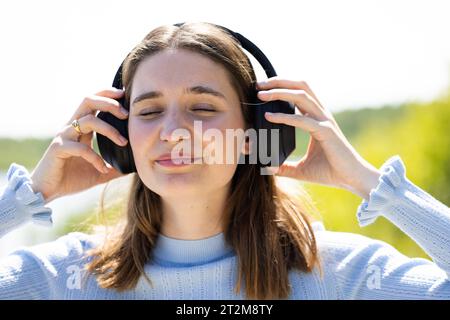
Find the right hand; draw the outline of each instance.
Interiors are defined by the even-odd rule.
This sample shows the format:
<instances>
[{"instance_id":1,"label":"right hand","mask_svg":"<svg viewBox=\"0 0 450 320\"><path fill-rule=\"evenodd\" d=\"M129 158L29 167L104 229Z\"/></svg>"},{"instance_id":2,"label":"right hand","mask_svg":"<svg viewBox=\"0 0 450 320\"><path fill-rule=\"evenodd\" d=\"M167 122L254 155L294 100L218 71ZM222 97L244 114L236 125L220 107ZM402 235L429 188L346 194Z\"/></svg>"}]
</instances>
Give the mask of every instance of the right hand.
<instances>
[{"instance_id":1,"label":"right hand","mask_svg":"<svg viewBox=\"0 0 450 320\"><path fill-rule=\"evenodd\" d=\"M109 124L95 116L98 110L111 113L120 120L129 117L121 112L122 107L116 100L125 93L121 90L111 88L85 98L71 118L53 140L31 174L31 186L34 192L41 192L47 203L59 197L82 191L99 184L104 183L124 175L104 161L93 149L93 131L97 132L107 137L120 146L125 146L128 142L122 143L118 138L122 135ZM71 124L74 119L78 120L83 135L78 143L78 133Z\"/></svg>"}]
</instances>

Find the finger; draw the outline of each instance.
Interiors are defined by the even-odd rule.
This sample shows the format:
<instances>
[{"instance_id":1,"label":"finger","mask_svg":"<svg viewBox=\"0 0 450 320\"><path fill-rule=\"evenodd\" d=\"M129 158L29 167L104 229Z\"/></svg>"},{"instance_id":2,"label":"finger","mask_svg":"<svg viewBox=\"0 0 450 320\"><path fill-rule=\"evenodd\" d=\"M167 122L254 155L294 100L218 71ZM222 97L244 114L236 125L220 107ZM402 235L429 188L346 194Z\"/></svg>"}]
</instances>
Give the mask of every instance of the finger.
<instances>
[{"instance_id":1,"label":"finger","mask_svg":"<svg viewBox=\"0 0 450 320\"><path fill-rule=\"evenodd\" d=\"M124 90L118 89L114 87L110 87L112 88L105 89L98 92L94 95L107 97L112 99L116 99L120 98L124 94Z\"/></svg>"},{"instance_id":2,"label":"finger","mask_svg":"<svg viewBox=\"0 0 450 320\"><path fill-rule=\"evenodd\" d=\"M78 121L82 134L88 134L95 131L107 137L118 145L123 146L127 144L127 139L121 135L119 131L115 128L109 124L97 117L91 114L82 117ZM68 125L63 131L62 136L68 139L73 140L77 140L79 134L72 125Z\"/></svg>"},{"instance_id":3,"label":"finger","mask_svg":"<svg viewBox=\"0 0 450 320\"><path fill-rule=\"evenodd\" d=\"M330 120L318 121L309 117L295 114L277 113L272 113L266 112L265 115L266 119L274 123L281 123L300 128L310 133L313 138L318 141L324 141L329 139L340 135L335 126Z\"/></svg>"},{"instance_id":4,"label":"finger","mask_svg":"<svg viewBox=\"0 0 450 320\"><path fill-rule=\"evenodd\" d=\"M77 110L67 124L70 124L74 119L78 119L88 114L93 114L97 111L109 112L115 116L120 119L126 119L128 116L128 111L123 108L118 101L111 98L94 95L92 96L85 97Z\"/></svg>"},{"instance_id":5,"label":"finger","mask_svg":"<svg viewBox=\"0 0 450 320\"><path fill-rule=\"evenodd\" d=\"M62 143L58 149L58 156L62 158L67 158L75 156L81 157L91 164L100 172L105 174L109 172L104 161L94 150L87 146L81 143L75 142L70 140L62 139Z\"/></svg>"},{"instance_id":6,"label":"finger","mask_svg":"<svg viewBox=\"0 0 450 320\"><path fill-rule=\"evenodd\" d=\"M318 106L323 110L324 114L328 114L328 120L332 121L335 125L337 130L343 135L343 133L333 116L331 112L322 105L319 100L310 87L305 81L299 81L286 79L279 76L275 76L263 81L258 82L256 85L257 89L262 90L267 90L273 88L277 88L298 89L303 90L307 92L315 101Z\"/></svg>"},{"instance_id":7,"label":"finger","mask_svg":"<svg viewBox=\"0 0 450 320\"><path fill-rule=\"evenodd\" d=\"M304 90L317 102L320 107L324 109L324 108L308 84L304 81L297 81L293 80L285 79L279 76L275 76L263 81L257 82L257 90L267 90L273 88L278 88L297 89Z\"/></svg>"},{"instance_id":8,"label":"finger","mask_svg":"<svg viewBox=\"0 0 450 320\"><path fill-rule=\"evenodd\" d=\"M293 177L298 178L298 171L297 167L298 163L293 161L285 161L277 170L275 174L276 176Z\"/></svg>"},{"instance_id":9,"label":"finger","mask_svg":"<svg viewBox=\"0 0 450 320\"><path fill-rule=\"evenodd\" d=\"M292 161L284 161L282 165L280 166L266 167L264 168L266 173L267 174L276 176L293 177L297 178L298 174L296 171L297 171L297 163Z\"/></svg>"},{"instance_id":10,"label":"finger","mask_svg":"<svg viewBox=\"0 0 450 320\"><path fill-rule=\"evenodd\" d=\"M107 165L108 169L108 173L102 175L99 179L99 183L101 184L120 177L124 176L126 175L117 170L113 167L108 164Z\"/></svg>"},{"instance_id":11,"label":"finger","mask_svg":"<svg viewBox=\"0 0 450 320\"><path fill-rule=\"evenodd\" d=\"M318 120L327 120L329 115L325 113L323 109L319 108L315 101L303 90L281 89L270 89L266 91L258 91L258 98L263 101L284 100L284 101L293 102L303 114L307 113L311 115Z\"/></svg>"},{"instance_id":12,"label":"finger","mask_svg":"<svg viewBox=\"0 0 450 320\"><path fill-rule=\"evenodd\" d=\"M319 129L319 125L317 121L311 118L304 116L295 114L277 113L273 113L265 112L265 116L268 121L275 123L284 124L300 128L312 134L316 132Z\"/></svg>"}]
</instances>

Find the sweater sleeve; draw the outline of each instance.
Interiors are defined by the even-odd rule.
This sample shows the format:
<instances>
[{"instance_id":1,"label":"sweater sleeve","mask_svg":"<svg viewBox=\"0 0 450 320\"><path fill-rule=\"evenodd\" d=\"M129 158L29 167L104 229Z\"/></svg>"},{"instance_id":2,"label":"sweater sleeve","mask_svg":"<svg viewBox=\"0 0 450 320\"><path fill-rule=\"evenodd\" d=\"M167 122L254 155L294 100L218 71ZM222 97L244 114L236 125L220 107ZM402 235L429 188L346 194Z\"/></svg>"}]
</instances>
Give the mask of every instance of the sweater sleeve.
<instances>
[{"instance_id":1,"label":"sweater sleeve","mask_svg":"<svg viewBox=\"0 0 450 320\"><path fill-rule=\"evenodd\" d=\"M380 169L382 173L380 177L378 186L369 193L369 201L364 200L358 208L357 215L360 226L368 225L375 221L378 216L382 215L393 223L416 242L433 260L437 266L447 273L450 277L450 209L407 179L406 176L405 166L398 155L389 159Z\"/></svg>"},{"instance_id":2,"label":"sweater sleeve","mask_svg":"<svg viewBox=\"0 0 450 320\"><path fill-rule=\"evenodd\" d=\"M79 291L84 289L84 284L83 279L84 273L83 269L86 261L84 254L87 250L92 248L94 243L88 235L78 232L73 232L61 237L54 241L41 244L30 247L24 247L13 252L0 260L0 300L13 300L34 299L32 300L64 299L70 296L71 291Z\"/></svg>"},{"instance_id":3,"label":"sweater sleeve","mask_svg":"<svg viewBox=\"0 0 450 320\"><path fill-rule=\"evenodd\" d=\"M30 220L38 224L52 226L52 210L44 205L44 198L40 192L36 193L31 188L31 181L29 173L26 168L13 162L7 173L7 178L8 182L6 188L0 194L0 237L15 229Z\"/></svg>"},{"instance_id":4,"label":"sweater sleeve","mask_svg":"<svg viewBox=\"0 0 450 320\"><path fill-rule=\"evenodd\" d=\"M393 223L416 242L433 260L407 257L385 242L354 234L334 232L321 232L319 236L322 251L326 257L328 267L336 280L338 296L344 299L450 299L450 209L414 184L406 178L404 165L398 155L387 160L380 169L381 173L378 185L370 192L368 200L363 200L357 211L357 216L360 226L365 226L374 222L379 216L383 216Z\"/></svg>"}]
</instances>

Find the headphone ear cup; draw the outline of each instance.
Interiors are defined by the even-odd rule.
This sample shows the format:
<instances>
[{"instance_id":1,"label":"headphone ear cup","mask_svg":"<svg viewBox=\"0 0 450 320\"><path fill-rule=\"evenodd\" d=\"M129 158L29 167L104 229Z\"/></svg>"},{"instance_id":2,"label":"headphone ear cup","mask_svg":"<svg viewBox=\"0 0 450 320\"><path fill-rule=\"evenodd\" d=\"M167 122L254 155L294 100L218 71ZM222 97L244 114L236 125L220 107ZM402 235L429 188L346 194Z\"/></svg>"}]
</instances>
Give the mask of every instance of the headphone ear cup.
<instances>
[{"instance_id":1,"label":"headphone ear cup","mask_svg":"<svg viewBox=\"0 0 450 320\"><path fill-rule=\"evenodd\" d=\"M100 111L97 115L98 118L109 124L118 130L122 136L124 136L128 141L127 145L123 146L118 145L107 137L97 132L96 133L98 148L103 159L113 166L117 170L124 174L132 173L137 171L136 169L128 135L128 119L119 119L109 112L104 112ZM116 100L123 106L125 106L123 98Z\"/></svg>"},{"instance_id":2,"label":"headphone ear cup","mask_svg":"<svg viewBox=\"0 0 450 320\"><path fill-rule=\"evenodd\" d=\"M258 162L262 167L271 166L280 166L292 152L296 148L295 137L295 128L284 124L273 123L267 120L264 116L265 112L295 114L295 106L288 102L279 100L264 102L255 97L255 103L257 104L254 108L254 126L257 132L258 150ZM274 134L274 129L278 129L279 133L278 146L274 146L275 152L278 147L278 155L272 155L272 134ZM265 158L269 156L269 162ZM265 129L261 132L259 129ZM264 133L265 130L268 133Z\"/></svg>"}]
</instances>

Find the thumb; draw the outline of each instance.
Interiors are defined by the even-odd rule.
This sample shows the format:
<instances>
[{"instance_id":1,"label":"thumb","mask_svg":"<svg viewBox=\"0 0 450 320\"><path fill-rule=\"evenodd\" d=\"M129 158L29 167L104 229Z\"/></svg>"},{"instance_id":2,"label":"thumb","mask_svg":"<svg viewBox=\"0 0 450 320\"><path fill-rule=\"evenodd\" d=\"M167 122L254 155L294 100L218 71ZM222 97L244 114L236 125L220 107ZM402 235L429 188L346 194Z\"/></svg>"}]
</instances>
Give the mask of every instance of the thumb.
<instances>
[{"instance_id":1,"label":"thumb","mask_svg":"<svg viewBox=\"0 0 450 320\"><path fill-rule=\"evenodd\" d=\"M299 162L291 161L285 161L276 171L275 175L277 176L281 176L286 177L297 179L302 179L301 169L299 167Z\"/></svg>"},{"instance_id":2,"label":"thumb","mask_svg":"<svg viewBox=\"0 0 450 320\"><path fill-rule=\"evenodd\" d=\"M109 170L109 172L105 174L100 174L99 183L104 183L117 178L124 176L126 174L123 174L119 171L110 165L108 163L107 166Z\"/></svg>"}]
</instances>

